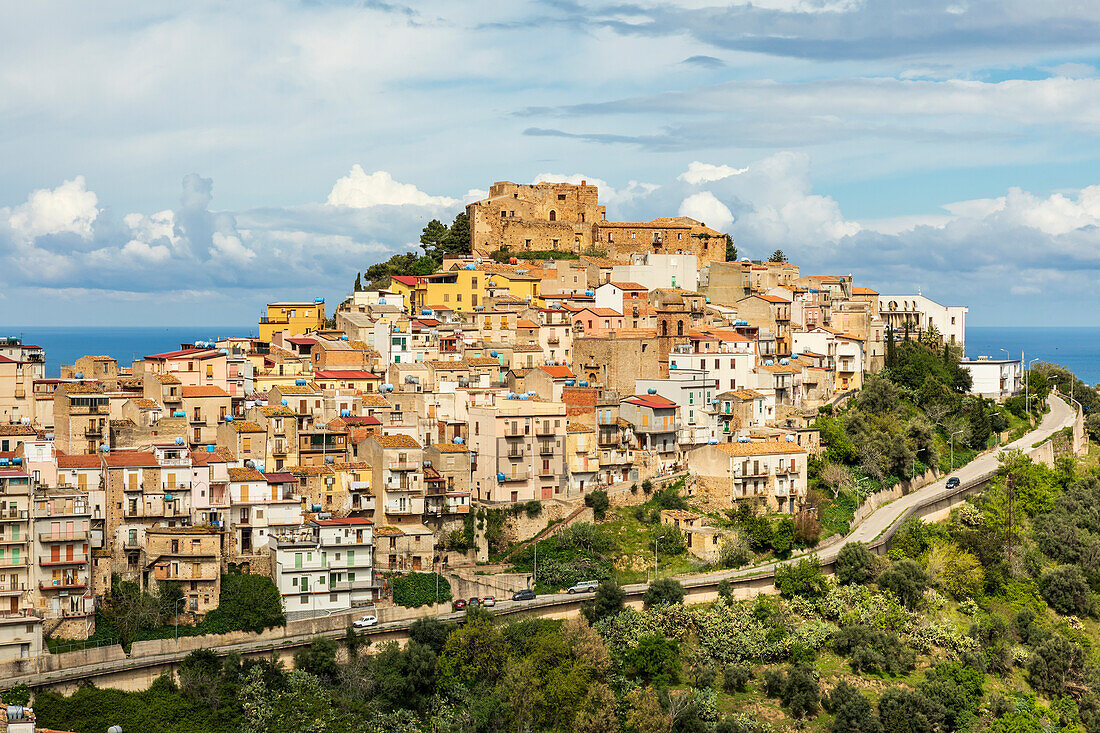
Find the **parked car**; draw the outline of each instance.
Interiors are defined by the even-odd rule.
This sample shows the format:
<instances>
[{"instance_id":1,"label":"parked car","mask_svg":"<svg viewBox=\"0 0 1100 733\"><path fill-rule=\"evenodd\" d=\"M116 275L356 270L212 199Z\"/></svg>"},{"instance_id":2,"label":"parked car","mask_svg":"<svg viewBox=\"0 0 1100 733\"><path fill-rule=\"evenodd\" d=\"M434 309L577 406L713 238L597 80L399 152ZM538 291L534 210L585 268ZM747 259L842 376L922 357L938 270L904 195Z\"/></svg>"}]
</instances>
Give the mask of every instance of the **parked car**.
<instances>
[{"instance_id":1,"label":"parked car","mask_svg":"<svg viewBox=\"0 0 1100 733\"><path fill-rule=\"evenodd\" d=\"M594 581L581 581L568 588L567 592L571 594L587 592L595 592L600 582L592 580Z\"/></svg>"},{"instance_id":2,"label":"parked car","mask_svg":"<svg viewBox=\"0 0 1100 733\"><path fill-rule=\"evenodd\" d=\"M481 599L481 605L484 607L495 607L496 602L494 597L490 596Z\"/></svg>"},{"instance_id":3,"label":"parked car","mask_svg":"<svg viewBox=\"0 0 1100 733\"><path fill-rule=\"evenodd\" d=\"M467 606L467 602L462 599L455 599L453 602L453 610L458 611L464 610Z\"/></svg>"},{"instance_id":4,"label":"parked car","mask_svg":"<svg viewBox=\"0 0 1100 733\"><path fill-rule=\"evenodd\" d=\"M475 597L471 597L467 602L467 606L471 608L480 606L481 602L479 598Z\"/></svg>"},{"instance_id":5,"label":"parked car","mask_svg":"<svg viewBox=\"0 0 1100 733\"><path fill-rule=\"evenodd\" d=\"M353 621L353 627L358 628L366 628L375 626L378 622L377 616L372 615L365 615Z\"/></svg>"},{"instance_id":6,"label":"parked car","mask_svg":"<svg viewBox=\"0 0 1100 733\"><path fill-rule=\"evenodd\" d=\"M950 477L946 483L946 489L952 489L956 488L960 486L960 479L957 477Z\"/></svg>"},{"instance_id":7,"label":"parked car","mask_svg":"<svg viewBox=\"0 0 1100 733\"><path fill-rule=\"evenodd\" d=\"M522 601L533 600L537 597L535 593L532 589L523 589L513 594L512 601Z\"/></svg>"}]
</instances>

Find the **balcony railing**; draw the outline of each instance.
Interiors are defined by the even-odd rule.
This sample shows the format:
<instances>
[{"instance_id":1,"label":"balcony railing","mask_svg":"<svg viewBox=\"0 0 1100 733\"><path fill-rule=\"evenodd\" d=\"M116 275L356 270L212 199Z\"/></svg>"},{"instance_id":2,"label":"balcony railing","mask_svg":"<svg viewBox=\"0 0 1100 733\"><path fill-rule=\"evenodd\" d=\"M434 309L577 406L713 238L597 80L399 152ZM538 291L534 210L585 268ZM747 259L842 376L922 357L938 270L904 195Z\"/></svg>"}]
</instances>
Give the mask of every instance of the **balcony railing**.
<instances>
[{"instance_id":1,"label":"balcony railing","mask_svg":"<svg viewBox=\"0 0 1100 733\"><path fill-rule=\"evenodd\" d=\"M78 553L70 557L66 557L50 558L49 560L39 559L39 565L44 566L56 566L69 565L84 564L88 562L88 555L83 553Z\"/></svg>"},{"instance_id":2,"label":"balcony railing","mask_svg":"<svg viewBox=\"0 0 1100 733\"><path fill-rule=\"evenodd\" d=\"M521 448L511 448L506 454L508 458L517 459L523 458L526 452Z\"/></svg>"},{"instance_id":3,"label":"balcony railing","mask_svg":"<svg viewBox=\"0 0 1100 733\"><path fill-rule=\"evenodd\" d=\"M349 490L356 491L361 491L370 490L371 486L371 482L369 480L359 481L353 481L348 481Z\"/></svg>"},{"instance_id":4,"label":"balcony railing","mask_svg":"<svg viewBox=\"0 0 1100 733\"><path fill-rule=\"evenodd\" d=\"M17 559L10 557L0 558L0 568L15 567L23 567L27 566L28 562L27 558L23 557Z\"/></svg>"},{"instance_id":5,"label":"balcony railing","mask_svg":"<svg viewBox=\"0 0 1100 733\"><path fill-rule=\"evenodd\" d=\"M39 540L44 543L55 542L63 542L86 541L89 536L89 531L78 531L70 533L64 534L39 533Z\"/></svg>"},{"instance_id":6,"label":"balcony railing","mask_svg":"<svg viewBox=\"0 0 1100 733\"><path fill-rule=\"evenodd\" d=\"M62 579L64 580L44 581L39 583L40 590L45 591L53 591L76 590L84 589L88 586L87 581L76 579Z\"/></svg>"},{"instance_id":7,"label":"balcony railing","mask_svg":"<svg viewBox=\"0 0 1100 733\"><path fill-rule=\"evenodd\" d=\"M539 451L540 455L553 455L555 450L554 445L544 443L539 445Z\"/></svg>"},{"instance_id":8,"label":"balcony railing","mask_svg":"<svg viewBox=\"0 0 1100 733\"><path fill-rule=\"evenodd\" d=\"M339 591L360 590L368 590L374 587L373 582L368 580L357 580L353 581L342 581L330 582L329 586L329 590L333 592Z\"/></svg>"},{"instance_id":9,"label":"balcony railing","mask_svg":"<svg viewBox=\"0 0 1100 733\"><path fill-rule=\"evenodd\" d=\"M28 519L28 511L24 509L18 509L14 510L10 510L0 514L0 521L24 521Z\"/></svg>"},{"instance_id":10,"label":"balcony railing","mask_svg":"<svg viewBox=\"0 0 1100 733\"><path fill-rule=\"evenodd\" d=\"M406 460L405 461L399 460L392 460L387 464L390 471L397 470L403 471L410 470L414 470L420 467L418 463Z\"/></svg>"},{"instance_id":11,"label":"balcony railing","mask_svg":"<svg viewBox=\"0 0 1100 733\"><path fill-rule=\"evenodd\" d=\"M536 421L536 429L535 431L536 435L553 435L553 431L552 424L548 421Z\"/></svg>"}]
</instances>

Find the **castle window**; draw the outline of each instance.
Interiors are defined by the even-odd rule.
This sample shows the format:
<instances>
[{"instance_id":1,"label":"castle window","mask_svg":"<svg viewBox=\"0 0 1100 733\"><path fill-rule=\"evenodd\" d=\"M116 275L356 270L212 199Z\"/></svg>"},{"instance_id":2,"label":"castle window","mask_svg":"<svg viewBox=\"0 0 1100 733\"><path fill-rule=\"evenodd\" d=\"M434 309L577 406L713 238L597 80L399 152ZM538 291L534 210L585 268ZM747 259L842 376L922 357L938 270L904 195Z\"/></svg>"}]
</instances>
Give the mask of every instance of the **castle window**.
<instances>
[{"instance_id":1,"label":"castle window","mask_svg":"<svg viewBox=\"0 0 1100 733\"><path fill-rule=\"evenodd\" d=\"M566 195L564 194L558 194L556 198L560 201L565 201L566 199Z\"/></svg>"},{"instance_id":2,"label":"castle window","mask_svg":"<svg viewBox=\"0 0 1100 733\"><path fill-rule=\"evenodd\" d=\"M552 210L549 213L549 220L552 221L556 221L556 211Z\"/></svg>"}]
</instances>

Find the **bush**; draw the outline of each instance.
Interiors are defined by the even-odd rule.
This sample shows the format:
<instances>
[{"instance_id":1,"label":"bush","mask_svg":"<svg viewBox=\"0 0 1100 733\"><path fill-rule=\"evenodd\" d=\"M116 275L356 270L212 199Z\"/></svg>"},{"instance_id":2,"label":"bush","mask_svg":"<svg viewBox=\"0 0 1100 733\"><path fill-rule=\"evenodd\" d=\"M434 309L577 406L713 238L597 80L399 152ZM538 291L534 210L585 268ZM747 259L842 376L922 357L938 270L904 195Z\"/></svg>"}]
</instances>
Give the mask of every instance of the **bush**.
<instances>
[{"instance_id":1,"label":"bush","mask_svg":"<svg viewBox=\"0 0 1100 733\"><path fill-rule=\"evenodd\" d=\"M781 700L795 719L799 720L816 715L819 707L820 692L815 669L808 665L799 664L792 667L784 685Z\"/></svg>"},{"instance_id":2,"label":"bush","mask_svg":"<svg viewBox=\"0 0 1100 733\"><path fill-rule=\"evenodd\" d=\"M802 547L813 547L819 543L822 529L821 524L815 513L804 511L796 515L794 521L794 530L795 542Z\"/></svg>"},{"instance_id":3,"label":"bush","mask_svg":"<svg viewBox=\"0 0 1100 733\"><path fill-rule=\"evenodd\" d=\"M409 631L410 639L429 648L437 655L441 653L450 632L449 628L436 618L425 617L417 620L410 626Z\"/></svg>"},{"instance_id":4,"label":"bush","mask_svg":"<svg viewBox=\"0 0 1100 733\"><path fill-rule=\"evenodd\" d=\"M776 523L772 529L771 545L777 557L784 558L788 557L794 545L795 539L795 529L794 520L789 516L784 516Z\"/></svg>"},{"instance_id":5,"label":"bush","mask_svg":"<svg viewBox=\"0 0 1100 733\"><path fill-rule=\"evenodd\" d=\"M418 607L436 603L438 586L438 603L447 603L452 599L450 584L446 578L436 573L422 573L414 572L404 575L394 575L389 577L394 604L406 607Z\"/></svg>"},{"instance_id":6,"label":"bush","mask_svg":"<svg viewBox=\"0 0 1100 733\"><path fill-rule=\"evenodd\" d=\"M925 571L915 560L903 559L894 563L881 574L877 580L877 584L882 588L891 592L906 606L911 609L916 607L920 602L928 585L929 580Z\"/></svg>"},{"instance_id":7,"label":"bush","mask_svg":"<svg viewBox=\"0 0 1100 733\"><path fill-rule=\"evenodd\" d=\"M1081 646L1071 642L1059 635L1054 635L1043 642L1033 651L1027 665L1029 683L1039 692L1052 699L1065 695L1069 689L1068 684L1079 685L1085 681L1085 654Z\"/></svg>"},{"instance_id":8,"label":"bush","mask_svg":"<svg viewBox=\"0 0 1100 733\"><path fill-rule=\"evenodd\" d=\"M680 582L672 578L659 578L650 584L643 597L643 603L646 608L662 605L672 605L682 603L685 595L684 589Z\"/></svg>"},{"instance_id":9,"label":"bush","mask_svg":"<svg viewBox=\"0 0 1100 733\"><path fill-rule=\"evenodd\" d=\"M738 539L730 537L724 537L721 543L719 553L719 564L724 567L729 568L738 568L748 563L752 557L750 550Z\"/></svg>"},{"instance_id":10,"label":"bush","mask_svg":"<svg viewBox=\"0 0 1100 733\"><path fill-rule=\"evenodd\" d=\"M871 579L874 567L874 556L864 542L853 542L844 545L840 550L836 559L835 568L837 581L841 584L862 584Z\"/></svg>"},{"instance_id":11,"label":"bush","mask_svg":"<svg viewBox=\"0 0 1100 733\"><path fill-rule=\"evenodd\" d=\"M727 664L723 671L723 687L727 693L746 692L748 682L754 677L752 667L747 664Z\"/></svg>"},{"instance_id":12,"label":"bush","mask_svg":"<svg viewBox=\"0 0 1100 733\"><path fill-rule=\"evenodd\" d=\"M680 669L679 648L677 642L669 639L660 634L650 634L641 637L635 647L626 651L623 656L623 671L627 677L641 680L645 682L661 685L675 684L679 679Z\"/></svg>"},{"instance_id":13,"label":"bush","mask_svg":"<svg viewBox=\"0 0 1100 733\"><path fill-rule=\"evenodd\" d=\"M616 615L625 609L625 593L615 580L609 579L601 582L597 588L593 599L582 604L582 612L591 625L602 619Z\"/></svg>"},{"instance_id":14,"label":"bush","mask_svg":"<svg viewBox=\"0 0 1100 733\"><path fill-rule=\"evenodd\" d=\"M822 697L822 704L826 711L835 716L829 727L830 733L882 733L882 725L874 711L869 700L857 689L842 680L834 689Z\"/></svg>"},{"instance_id":15,"label":"bush","mask_svg":"<svg viewBox=\"0 0 1100 733\"><path fill-rule=\"evenodd\" d=\"M1065 565L1042 572L1039 584L1044 600L1061 615L1089 616L1093 611L1090 587L1080 567L1073 565Z\"/></svg>"},{"instance_id":16,"label":"bush","mask_svg":"<svg viewBox=\"0 0 1100 733\"><path fill-rule=\"evenodd\" d=\"M540 500L530 500L523 505L526 514L528 518L532 519L540 515L542 510L542 505Z\"/></svg>"},{"instance_id":17,"label":"bush","mask_svg":"<svg viewBox=\"0 0 1100 733\"><path fill-rule=\"evenodd\" d=\"M944 729L949 730L958 730L969 729L969 723L980 706L984 692L983 687L985 674L958 662L940 663L926 674L926 679L917 687L927 698L941 702L944 708Z\"/></svg>"},{"instance_id":18,"label":"bush","mask_svg":"<svg viewBox=\"0 0 1100 733\"><path fill-rule=\"evenodd\" d=\"M936 733L944 717L943 707L936 701L931 700L920 692L898 688L892 688L885 691L879 701L879 716L884 733Z\"/></svg>"},{"instance_id":19,"label":"bush","mask_svg":"<svg viewBox=\"0 0 1100 733\"><path fill-rule=\"evenodd\" d=\"M903 675L915 667L915 654L905 646L896 634L865 626L856 625L842 627L833 639L833 647L836 652L849 658L849 663L855 673L875 673L893 675Z\"/></svg>"},{"instance_id":20,"label":"bush","mask_svg":"<svg viewBox=\"0 0 1100 733\"><path fill-rule=\"evenodd\" d=\"M783 693L786 683L786 678L783 672L777 669L767 669L764 673L764 693L767 697L774 698L779 698Z\"/></svg>"},{"instance_id":21,"label":"bush","mask_svg":"<svg viewBox=\"0 0 1100 733\"><path fill-rule=\"evenodd\" d=\"M679 492L677 488L672 487L670 488L662 488L655 494L654 499L661 510L688 510L689 506L685 498Z\"/></svg>"},{"instance_id":22,"label":"bush","mask_svg":"<svg viewBox=\"0 0 1100 733\"><path fill-rule=\"evenodd\" d=\"M828 585L825 577L821 570L820 563L816 556L799 559L796 563L777 566L775 572L775 585L783 597L802 596L813 598L822 597L826 592Z\"/></svg>"},{"instance_id":23,"label":"bush","mask_svg":"<svg viewBox=\"0 0 1100 733\"><path fill-rule=\"evenodd\" d=\"M610 506L610 501L607 492L601 489L597 489L586 495L584 500L586 506L593 508L593 514L596 520L601 521L605 519L607 511Z\"/></svg>"},{"instance_id":24,"label":"bush","mask_svg":"<svg viewBox=\"0 0 1100 733\"><path fill-rule=\"evenodd\" d=\"M298 650L294 655L294 669L302 670L332 684L337 678L340 670L336 660L337 643L331 639L321 637L313 639L308 647Z\"/></svg>"},{"instance_id":25,"label":"bush","mask_svg":"<svg viewBox=\"0 0 1100 733\"><path fill-rule=\"evenodd\" d=\"M267 628L282 626L286 623L281 594L270 577L260 575L231 573L223 576L218 607L207 615L205 622L216 634L232 630L244 630L258 633Z\"/></svg>"},{"instance_id":26,"label":"bush","mask_svg":"<svg viewBox=\"0 0 1100 733\"><path fill-rule=\"evenodd\" d=\"M652 534L652 538L656 543L658 550L662 553L669 556L674 556L683 554L687 548L685 539L683 533L676 527L670 524L660 523L654 527Z\"/></svg>"},{"instance_id":27,"label":"bush","mask_svg":"<svg viewBox=\"0 0 1100 733\"><path fill-rule=\"evenodd\" d=\"M651 494L653 490L653 484L650 479L646 479L642 482L641 487L643 491L647 496Z\"/></svg>"}]
</instances>

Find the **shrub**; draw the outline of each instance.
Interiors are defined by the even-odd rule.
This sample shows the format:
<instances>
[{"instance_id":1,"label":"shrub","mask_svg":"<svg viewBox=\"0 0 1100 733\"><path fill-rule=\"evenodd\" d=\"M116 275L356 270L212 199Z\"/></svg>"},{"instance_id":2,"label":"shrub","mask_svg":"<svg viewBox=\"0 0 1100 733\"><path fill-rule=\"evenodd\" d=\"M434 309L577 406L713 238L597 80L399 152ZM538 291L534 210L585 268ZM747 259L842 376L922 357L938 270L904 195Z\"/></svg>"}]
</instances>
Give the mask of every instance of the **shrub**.
<instances>
[{"instance_id":1,"label":"shrub","mask_svg":"<svg viewBox=\"0 0 1100 733\"><path fill-rule=\"evenodd\" d=\"M643 597L643 603L646 608L662 605L670 605L682 603L685 595L683 587L680 582L672 578L659 578L650 584Z\"/></svg>"},{"instance_id":2,"label":"shrub","mask_svg":"<svg viewBox=\"0 0 1100 733\"><path fill-rule=\"evenodd\" d=\"M781 700L795 719L799 720L816 715L819 707L820 692L815 669L809 665L799 664L793 667L787 677L783 690Z\"/></svg>"},{"instance_id":3,"label":"shrub","mask_svg":"<svg viewBox=\"0 0 1100 733\"><path fill-rule=\"evenodd\" d=\"M692 686L696 689L700 690L713 688L717 675L717 671L713 664L703 659L694 662L691 666L689 671L692 679Z\"/></svg>"},{"instance_id":4,"label":"shrub","mask_svg":"<svg viewBox=\"0 0 1100 733\"><path fill-rule=\"evenodd\" d=\"M737 538L729 537L724 537L721 543L719 553L719 564L727 568L738 568L748 563L752 557L750 550Z\"/></svg>"},{"instance_id":5,"label":"shrub","mask_svg":"<svg viewBox=\"0 0 1100 733\"><path fill-rule=\"evenodd\" d=\"M438 581L438 601L442 604L451 600L451 590L450 585L446 578L436 573L422 573L414 572L406 575L394 575L389 578L391 586L394 604L406 607L417 607L435 603L437 598L437 579Z\"/></svg>"},{"instance_id":6,"label":"shrub","mask_svg":"<svg viewBox=\"0 0 1100 733\"><path fill-rule=\"evenodd\" d=\"M606 491L601 488L591 492L585 496L585 505L593 508L593 514L596 520L601 521L605 519L607 511L610 506L610 501Z\"/></svg>"},{"instance_id":7,"label":"shrub","mask_svg":"<svg viewBox=\"0 0 1100 733\"><path fill-rule=\"evenodd\" d=\"M891 591L905 605L909 608L914 608L919 604L928 585L928 577L924 570L916 561L909 559L903 559L894 563L883 572L877 580L878 585L883 589Z\"/></svg>"},{"instance_id":8,"label":"shrub","mask_svg":"<svg viewBox=\"0 0 1100 733\"><path fill-rule=\"evenodd\" d=\"M653 482L649 479L645 479L641 485L643 491L647 496L651 494L653 490Z\"/></svg>"},{"instance_id":9,"label":"shrub","mask_svg":"<svg viewBox=\"0 0 1100 733\"><path fill-rule=\"evenodd\" d=\"M1071 642L1059 635L1054 635L1043 642L1033 651L1027 663L1028 681L1037 691L1052 699L1067 694L1068 684L1080 685L1085 679L1085 654L1081 646Z\"/></svg>"},{"instance_id":10,"label":"shrub","mask_svg":"<svg viewBox=\"0 0 1100 733\"><path fill-rule=\"evenodd\" d=\"M806 547L813 547L819 542L822 529L821 524L815 513L804 511L796 515L794 522L794 533L795 541L799 546Z\"/></svg>"},{"instance_id":11,"label":"shrub","mask_svg":"<svg viewBox=\"0 0 1100 733\"><path fill-rule=\"evenodd\" d=\"M429 617L425 617L417 620L409 627L409 638L431 649L437 655L441 653L450 632L449 628L437 619Z\"/></svg>"},{"instance_id":12,"label":"shrub","mask_svg":"<svg viewBox=\"0 0 1100 733\"><path fill-rule=\"evenodd\" d=\"M771 545L777 556L781 558L787 557L793 548L795 539L795 529L794 520L789 516L783 516L775 525L772 530Z\"/></svg>"},{"instance_id":13,"label":"shrub","mask_svg":"<svg viewBox=\"0 0 1100 733\"><path fill-rule=\"evenodd\" d=\"M1065 615L1087 616L1092 614L1093 610L1090 587L1080 567L1076 565L1064 565L1044 571L1040 578L1039 585L1043 596L1047 603L1059 613Z\"/></svg>"},{"instance_id":14,"label":"shrub","mask_svg":"<svg viewBox=\"0 0 1100 733\"><path fill-rule=\"evenodd\" d=\"M942 706L937 702L928 698L920 692L898 688L892 688L885 691L879 701L879 716L884 733L935 733L942 722L944 715Z\"/></svg>"},{"instance_id":15,"label":"shrub","mask_svg":"<svg viewBox=\"0 0 1100 733\"><path fill-rule=\"evenodd\" d=\"M801 559L794 564L786 564L778 566L775 571L775 585L783 597L801 596L816 598L823 596L828 588L827 580L821 570L820 563L816 555Z\"/></svg>"},{"instance_id":16,"label":"shrub","mask_svg":"<svg viewBox=\"0 0 1100 733\"><path fill-rule=\"evenodd\" d=\"M635 647L626 651L623 656L623 670L627 677L639 679L645 682L661 685L673 684L679 680L680 666L678 642L669 639L660 634L649 634L641 637Z\"/></svg>"},{"instance_id":17,"label":"shrub","mask_svg":"<svg viewBox=\"0 0 1100 733\"><path fill-rule=\"evenodd\" d=\"M595 592L593 599L582 604L582 612L591 625L602 619L616 615L625 609L625 593L615 580L609 579L600 583Z\"/></svg>"},{"instance_id":18,"label":"shrub","mask_svg":"<svg viewBox=\"0 0 1100 733\"><path fill-rule=\"evenodd\" d=\"M915 654L905 646L896 634L865 626L856 625L842 627L833 639L833 647L836 652L849 658L849 663L855 673L876 673L894 675L905 674L915 666Z\"/></svg>"},{"instance_id":19,"label":"shrub","mask_svg":"<svg viewBox=\"0 0 1100 733\"><path fill-rule=\"evenodd\" d=\"M537 500L530 500L524 504L524 510L528 518L532 519L540 515L542 510L542 506L541 501L536 499Z\"/></svg>"},{"instance_id":20,"label":"shrub","mask_svg":"<svg viewBox=\"0 0 1100 733\"><path fill-rule=\"evenodd\" d=\"M725 691L730 693L739 692L745 692L748 682L754 677L752 667L747 664L727 664L723 671L723 687Z\"/></svg>"},{"instance_id":21,"label":"shrub","mask_svg":"<svg viewBox=\"0 0 1100 733\"><path fill-rule=\"evenodd\" d=\"M825 710L835 716L828 729L833 733L882 733L882 725L874 711L869 700L857 689L842 680L835 688L822 697L822 704Z\"/></svg>"},{"instance_id":22,"label":"shrub","mask_svg":"<svg viewBox=\"0 0 1100 733\"><path fill-rule=\"evenodd\" d=\"M294 655L294 669L302 670L331 683L337 679L340 669L336 661L337 643L331 639L321 637L313 639L308 647L298 650Z\"/></svg>"},{"instance_id":23,"label":"shrub","mask_svg":"<svg viewBox=\"0 0 1100 733\"><path fill-rule=\"evenodd\" d=\"M653 528L652 537L661 553L671 556L683 554L687 548L683 533L676 527L670 524L660 523Z\"/></svg>"},{"instance_id":24,"label":"shrub","mask_svg":"<svg viewBox=\"0 0 1100 733\"><path fill-rule=\"evenodd\" d=\"M654 499L661 510L687 510L689 506L686 500L674 486L670 488L662 488L655 494Z\"/></svg>"},{"instance_id":25,"label":"shrub","mask_svg":"<svg viewBox=\"0 0 1100 733\"><path fill-rule=\"evenodd\" d=\"M783 693L786 683L786 678L783 672L777 669L767 669L764 673L764 693L767 697L774 698L779 698Z\"/></svg>"},{"instance_id":26,"label":"shrub","mask_svg":"<svg viewBox=\"0 0 1100 733\"><path fill-rule=\"evenodd\" d=\"M258 633L267 628L282 626L286 623L281 594L270 577L260 575L231 573L223 576L218 607L207 615L205 622L216 633L233 630L244 630Z\"/></svg>"},{"instance_id":27,"label":"shrub","mask_svg":"<svg viewBox=\"0 0 1100 733\"><path fill-rule=\"evenodd\" d=\"M969 729L969 722L982 702L985 674L958 662L940 663L926 674L926 679L917 687L927 698L938 701L944 706L944 726L946 730Z\"/></svg>"},{"instance_id":28,"label":"shrub","mask_svg":"<svg viewBox=\"0 0 1100 733\"><path fill-rule=\"evenodd\" d=\"M871 579L874 567L874 556L864 542L853 542L844 545L839 552L836 560L835 567L837 581L841 584L862 584Z\"/></svg>"}]
</instances>

